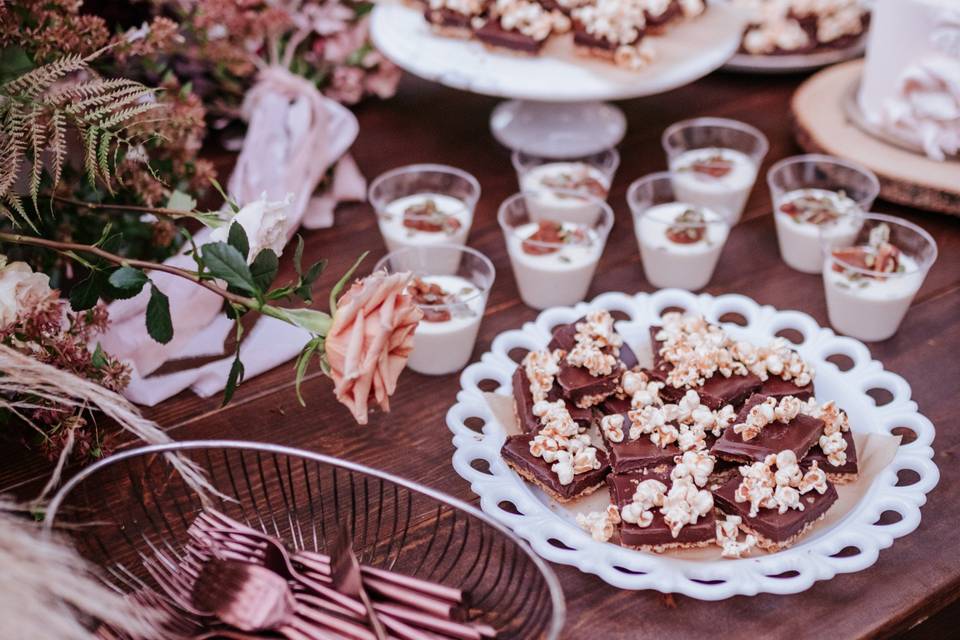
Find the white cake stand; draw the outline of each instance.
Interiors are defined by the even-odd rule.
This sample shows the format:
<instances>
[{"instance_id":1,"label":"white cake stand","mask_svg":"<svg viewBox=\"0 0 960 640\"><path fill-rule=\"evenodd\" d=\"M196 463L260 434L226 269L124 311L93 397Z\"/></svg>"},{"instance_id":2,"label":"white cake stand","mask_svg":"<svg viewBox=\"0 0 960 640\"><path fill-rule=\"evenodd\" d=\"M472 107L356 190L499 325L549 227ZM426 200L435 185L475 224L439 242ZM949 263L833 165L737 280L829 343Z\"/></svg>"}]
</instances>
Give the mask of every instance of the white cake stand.
<instances>
[{"instance_id":1,"label":"white cake stand","mask_svg":"<svg viewBox=\"0 0 960 640\"><path fill-rule=\"evenodd\" d=\"M657 52L657 60L639 72L619 68L610 63L576 55L570 35L552 38L537 57L490 49L478 41L439 36L432 32L421 11L392 0L377 4L371 19L371 37L376 47L389 59L412 74L461 90L510 99L494 108L490 125L495 138L507 147L543 157L570 157L588 155L617 145L626 133L626 120L620 109L604 101L641 97L665 92L695 81L723 65L738 48L746 17L737 9L726 5L712 5L704 15L670 28L666 35L649 37Z\"/></svg>"}]
</instances>

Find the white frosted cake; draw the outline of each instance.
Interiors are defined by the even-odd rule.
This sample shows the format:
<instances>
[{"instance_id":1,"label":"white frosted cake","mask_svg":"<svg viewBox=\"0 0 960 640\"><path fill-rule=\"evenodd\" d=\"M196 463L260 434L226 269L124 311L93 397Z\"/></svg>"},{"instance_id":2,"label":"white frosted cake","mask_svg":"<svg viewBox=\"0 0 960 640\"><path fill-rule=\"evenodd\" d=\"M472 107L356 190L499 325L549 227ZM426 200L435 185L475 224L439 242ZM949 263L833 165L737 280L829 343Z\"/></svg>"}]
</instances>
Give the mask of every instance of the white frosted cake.
<instances>
[{"instance_id":1,"label":"white frosted cake","mask_svg":"<svg viewBox=\"0 0 960 640\"><path fill-rule=\"evenodd\" d=\"M960 152L960 0L880 0L876 3L868 43L867 58L858 99L861 109L872 124L922 147L931 158L941 160Z\"/></svg>"}]
</instances>

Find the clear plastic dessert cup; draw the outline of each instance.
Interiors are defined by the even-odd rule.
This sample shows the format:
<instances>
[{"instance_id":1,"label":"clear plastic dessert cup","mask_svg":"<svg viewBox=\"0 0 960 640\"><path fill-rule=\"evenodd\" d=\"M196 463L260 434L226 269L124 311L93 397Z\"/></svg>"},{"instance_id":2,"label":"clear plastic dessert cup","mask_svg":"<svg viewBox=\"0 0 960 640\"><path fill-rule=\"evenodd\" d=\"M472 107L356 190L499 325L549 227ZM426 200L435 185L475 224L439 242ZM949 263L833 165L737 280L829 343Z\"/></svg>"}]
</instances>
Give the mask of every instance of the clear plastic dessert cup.
<instances>
[{"instance_id":1,"label":"clear plastic dessert cup","mask_svg":"<svg viewBox=\"0 0 960 640\"><path fill-rule=\"evenodd\" d=\"M537 217L532 202L541 202L545 196L540 192L520 192L503 201L498 213L498 220L503 231L510 260L521 298L525 304L536 309L571 305L583 300L588 291L595 271L614 221L613 211L605 201L583 193L558 190L550 196L578 200L600 212L593 223L586 224L579 220L570 221L551 217L546 219Z\"/></svg>"},{"instance_id":2,"label":"clear plastic dessert cup","mask_svg":"<svg viewBox=\"0 0 960 640\"><path fill-rule=\"evenodd\" d=\"M456 168L442 165L422 164L402 167L387 172L374 179L369 188L368 198L377 216L378 224L387 249L392 252L401 248L442 244L465 245L473 219L475 207L480 196L480 183L471 175ZM437 262L430 270L439 273L452 273L458 269L457 257L449 253L447 262Z\"/></svg>"},{"instance_id":3,"label":"clear plastic dessert cup","mask_svg":"<svg viewBox=\"0 0 960 640\"><path fill-rule=\"evenodd\" d=\"M692 205L705 207L726 216L731 225L739 221L756 180L760 166L769 149L768 139L757 129L740 121L718 118L698 118L677 123L667 128L662 137L662 143L674 181L674 188L677 198Z\"/></svg>"},{"instance_id":4,"label":"clear plastic dessert cup","mask_svg":"<svg viewBox=\"0 0 960 640\"><path fill-rule=\"evenodd\" d=\"M619 153L614 149L610 149L587 157L563 159L549 159L514 150L512 156L512 163L517 173L520 192L537 192L541 200L527 200L536 219L557 219L593 225L601 211L588 203L567 198L556 198L554 189L583 192L606 201L617 169L620 163Z\"/></svg>"},{"instance_id":5,"label":"clear plastic dessert cup","mask_svg":"<svg viewBox=\"0 0 960 640\"><path fill-rule=\"evenodd\" d=\"M767 174L779 247L784 262L793 269L806 273L819 274L822 268L821 236L834 239L838 244L849 244L861 227L860 215L870 210L880 191L880 184L873 172L859 164L823 155L810 154L787 158L775 164Z\"/></svg>"},{"instance_id":6,"label":"clear plastic dessert cup","mask_svg":"<svg viewBox=\"0 0 960 640\"><path fill-rule=\"evenodd\" d=\"M937 244L930 234L917 225L896 217L872 213L861 216L858 233L845 244L838 243L834 235L824 234L821 241L823 260L823 274L828 314L831 324L838 332L866 341L886 340L895 334L938 254ZM876 241L885 237L897 252Z\"/></svg>"},{"instance_id":7,"label":"clear plastic dessert cup","mask_svg":"<svg viewBox=\"0 0 960 640\"><path fill-rule=\"evenodd\" d=\"M424 315L414 334L414 347L408 362L408 367L419 373L430 375L446 375L460 370L470 361L489 294L495 279L495 270L490 260L481 253L469 247L446 244L401 248L384 256L374 268L394 272L411 271L414 277L407 289L414 296ZM456 264L457 268L452 272L445 270L438 272L432 268L438 264Z\"/></svg>"},{"instance_id":8,"label":"clear plastic dessert cup","mask_svg":"<svg viewBox=\"0 0 960 640\"><path fill-rule=\"evenodd\" d=\"M693 291L701 289L709 283L729 234L730 224L725 216L706 207L676 200L671 172L662 172L646 176L632 183L627 193L627 200L633 215L634 227L643 266L647 279L653 286L660 288L676 287Z\"/></svg>"}]
</instances>

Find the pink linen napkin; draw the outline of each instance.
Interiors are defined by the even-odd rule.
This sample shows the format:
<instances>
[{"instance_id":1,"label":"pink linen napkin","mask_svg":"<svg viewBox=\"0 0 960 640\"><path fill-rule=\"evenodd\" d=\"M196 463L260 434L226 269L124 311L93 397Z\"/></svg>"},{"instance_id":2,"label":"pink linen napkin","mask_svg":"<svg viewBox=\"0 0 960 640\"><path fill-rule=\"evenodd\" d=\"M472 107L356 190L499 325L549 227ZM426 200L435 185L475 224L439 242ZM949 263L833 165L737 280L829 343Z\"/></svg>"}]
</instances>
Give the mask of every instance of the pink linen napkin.
<instances>
[{"instance_id":1,"label":"pink linen napkin","mask_svg":"<svg viewBox=\"0 0 960 640\"><path fill-rule=\"evenodd\" d=\"M351 157L344 155L359 133L356 117L340 104L323 96L312 83L277 65L263 70L244 100L243 112L250 125L227 189L241 206L266 194L268 199L282 200L291 192L294 200L286 212L288 241L301 224L311 229L333 225L333 209L338 201L364 198L365 182ZM116 301L110 305L111 326L100 342L106 351L131 363L133 376L125 395L136 403L153 405L189 387L203 397L223 390L231 362L229 356L193 369L150 377L167 361L224 354L223 344L232 324L221 314L222 298L179 277L153 271L151 279L168 296L175 337L166 346L155 342L147 334L144 317L149 295L146 290L132 299ZM260 318L240 347L248 379L295 357L309 336L303 331L271 318ZM316 188L332 164L337 163L331 187L315 197ZM169 264L193 270L193 258L180 254L165 261ZM195 236L197 246L209 241L210 230L205 229Z\"/></svg>"}]
</instances>

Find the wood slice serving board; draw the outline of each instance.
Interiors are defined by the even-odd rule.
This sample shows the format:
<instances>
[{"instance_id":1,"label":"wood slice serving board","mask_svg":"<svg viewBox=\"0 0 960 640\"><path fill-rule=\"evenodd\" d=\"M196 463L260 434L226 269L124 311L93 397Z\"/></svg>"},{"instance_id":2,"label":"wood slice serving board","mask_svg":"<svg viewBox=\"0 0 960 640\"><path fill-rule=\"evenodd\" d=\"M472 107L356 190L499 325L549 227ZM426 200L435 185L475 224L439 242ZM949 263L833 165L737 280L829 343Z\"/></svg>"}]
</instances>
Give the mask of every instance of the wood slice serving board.
<instances>
[{"instance_id":1,"label":"wood slice serving board","mask_svg":"<svg viewBox=\"0 0 960 640\"><path fill-rule=\"evenodd\" d=\"M868 167L877 174L881 182L881 197L889 201L926 210L960 216L960 161L954 160L938 162L918 153L898 147L868 133L857 126L847 117L843 102L851 86L859 82L864 61L856 60L828 68L813 76L798 88L792 100L792 115L797 141L808 152L824 153L858 162Z\"/></svg>"}]
</instances>

